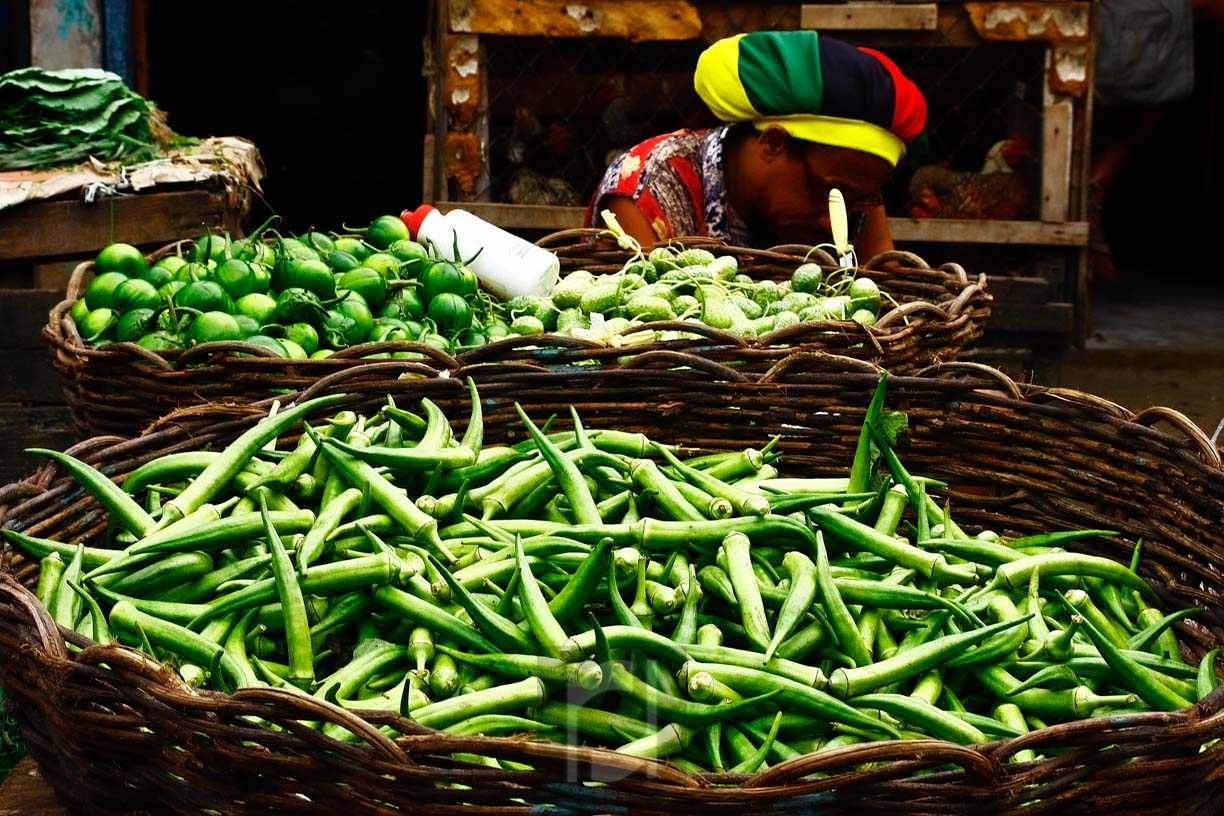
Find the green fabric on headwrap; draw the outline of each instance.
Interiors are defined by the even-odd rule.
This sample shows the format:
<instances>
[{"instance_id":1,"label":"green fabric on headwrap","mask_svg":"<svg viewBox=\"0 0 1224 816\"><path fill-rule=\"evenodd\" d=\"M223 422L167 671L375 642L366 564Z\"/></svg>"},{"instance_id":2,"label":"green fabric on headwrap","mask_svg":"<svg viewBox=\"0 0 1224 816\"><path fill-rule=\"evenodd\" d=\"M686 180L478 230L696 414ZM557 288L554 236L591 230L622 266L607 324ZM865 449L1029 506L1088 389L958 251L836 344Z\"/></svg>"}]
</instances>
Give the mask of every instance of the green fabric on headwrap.
<instances>
[{"instance_id":1,"label":"green fabric on headwrap","mask_svg":"<svg viewBox=\"0 0 1224 816\"><path fill-rule=\"evenodd\" d=\"M756 111L765 116L789 115L799 112L818 112L822 110L824 89L818 37L803 38L788 36L786 32L757 32L739 41L738 72L746 93Z\"/></svg>"}]
</instances>

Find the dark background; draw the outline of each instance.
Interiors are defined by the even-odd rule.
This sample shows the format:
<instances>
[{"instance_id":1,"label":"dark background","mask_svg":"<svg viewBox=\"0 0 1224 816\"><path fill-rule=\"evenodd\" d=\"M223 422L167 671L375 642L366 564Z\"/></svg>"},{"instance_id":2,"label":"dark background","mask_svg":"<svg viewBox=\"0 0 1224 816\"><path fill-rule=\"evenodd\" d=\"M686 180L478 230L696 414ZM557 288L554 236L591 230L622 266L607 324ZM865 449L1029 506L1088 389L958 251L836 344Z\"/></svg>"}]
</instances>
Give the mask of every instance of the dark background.
<instances>
[{"instance_id":1,"label":"dark background","mask_svg":"<svg viewBox=\"0 0 1224 816\"><path fill-rule=\"evenodd\" d=\"M423 41L427 25L419 3L389 2L316 5L215 0L200 8L208 14L184 14L180 3L150 0L146 4L148 97L169 114L170 127L189 136L235 135L255 142L268 171L262 184L265 204L256 206L250 221L257 226L271 211L281 215L281 228L296 232L311 227L337 231L343 224L362 226L382 213L396 213L421 201L426 102Z\"/></svg>"}]
</instances>

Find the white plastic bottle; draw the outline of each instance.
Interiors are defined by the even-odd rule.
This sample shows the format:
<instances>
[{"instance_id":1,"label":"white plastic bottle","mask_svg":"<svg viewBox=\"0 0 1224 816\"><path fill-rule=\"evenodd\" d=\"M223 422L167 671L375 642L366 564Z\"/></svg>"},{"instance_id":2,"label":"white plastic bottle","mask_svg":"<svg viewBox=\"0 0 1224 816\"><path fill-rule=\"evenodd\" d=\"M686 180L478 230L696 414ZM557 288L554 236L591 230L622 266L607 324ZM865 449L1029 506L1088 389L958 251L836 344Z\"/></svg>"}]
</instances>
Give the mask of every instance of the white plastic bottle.
<instances>
[{"instance_id":1,"label":"white plastic bottle","mask_svg":"<svg viewBox=\"0 0 1224 816\"><path fill-rule=\"evenodd\" d=\"M506 301L520 295L543 296L548 295L559 278L560 262L555 254L461 209L455 209L444 213L429 205L422 205L413 210L404 210L400 215L416 241L431 242L441 256L451 260L464 261L476 257L468 264L479 280L495 295ZM459 252L455 256L456 237Z\"/></svg>"}]
</instances>

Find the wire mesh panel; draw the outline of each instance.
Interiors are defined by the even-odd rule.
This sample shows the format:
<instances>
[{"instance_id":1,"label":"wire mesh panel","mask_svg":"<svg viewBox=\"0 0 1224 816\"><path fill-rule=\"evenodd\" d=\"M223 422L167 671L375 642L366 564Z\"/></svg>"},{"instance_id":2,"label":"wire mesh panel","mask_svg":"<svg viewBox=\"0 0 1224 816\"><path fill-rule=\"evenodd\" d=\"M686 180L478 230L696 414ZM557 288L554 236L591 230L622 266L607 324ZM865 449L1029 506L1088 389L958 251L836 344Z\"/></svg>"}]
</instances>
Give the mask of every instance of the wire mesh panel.
<instances>
[{"instance_id":1,"label":"wire mesh panel","mask_svg":"<svg viewBox=\"0 0 1224 816\"><path fill-rule=\"evenodd\" d=\"M446 193L447 199L584 207L605 168L616 153L644 139L679 128L717 125L692 88L692 71L699 53L715 38L743 31L796 28L798 5L717 5L706 12L699 36L687 40L638 41L602 36L482 36L480 42L485 94L474 128L485 134L482 174L467 191L452 183ZM885 193L890 214L926 217L1025 219L1036 217L1040 192L1042 91L1046 54L1044 43L983 42L974 35L972 24L963 17L942 30L917 34L832 31L831 35L885 52L921 88L928 100L928 144L915 146L894 174ZM1001 171L982 181L983 170Z\"/></svg>"}]
</instances>

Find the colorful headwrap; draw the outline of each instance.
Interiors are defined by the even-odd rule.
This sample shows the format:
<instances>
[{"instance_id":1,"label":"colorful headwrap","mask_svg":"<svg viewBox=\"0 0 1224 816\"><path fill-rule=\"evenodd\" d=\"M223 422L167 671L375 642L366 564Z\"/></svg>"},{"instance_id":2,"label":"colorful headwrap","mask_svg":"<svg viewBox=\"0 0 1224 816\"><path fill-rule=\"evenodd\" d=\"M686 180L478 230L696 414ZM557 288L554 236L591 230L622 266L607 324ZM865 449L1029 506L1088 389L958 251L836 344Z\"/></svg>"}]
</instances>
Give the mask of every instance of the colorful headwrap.
<instances>
[{"instance_id":1,"label":"colorful headwrap","mask_svg":"<svg viewBox=\"0 0 1224 816\"><path fill-rule=\"evenodd\" d=\"M751 121L759 131L776 124L798 139L866 151L896 165L909 143L919 136L925 126L926 102L920 91L889 58L872 49L858 48L810 30L755 32L718 40L699 56L694 78L695 89L716 117L725 122Z\"/></svg>"}]
</instances>

